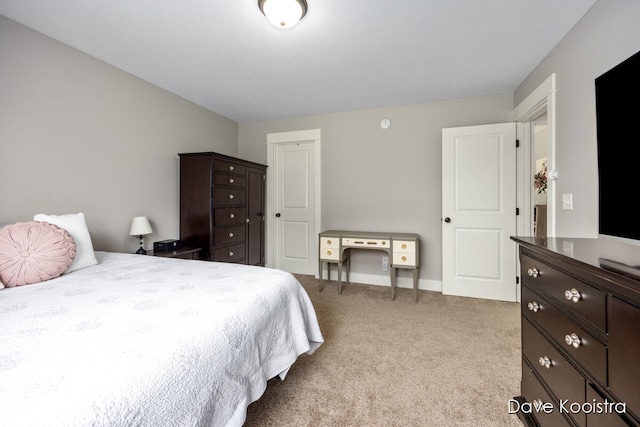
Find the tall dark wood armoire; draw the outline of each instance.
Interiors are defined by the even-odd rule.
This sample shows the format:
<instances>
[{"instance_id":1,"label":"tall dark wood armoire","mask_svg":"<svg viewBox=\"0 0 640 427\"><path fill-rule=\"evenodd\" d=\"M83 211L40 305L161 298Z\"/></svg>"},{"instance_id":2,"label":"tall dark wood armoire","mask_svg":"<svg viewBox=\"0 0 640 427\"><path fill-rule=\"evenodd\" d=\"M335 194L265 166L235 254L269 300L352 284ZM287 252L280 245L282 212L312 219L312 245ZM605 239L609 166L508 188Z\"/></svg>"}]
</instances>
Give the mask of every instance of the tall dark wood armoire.
<instances>
[{"instance_id":1,"label":"tall dark wood armoire","mask_svg":"<svg viewBox=\"0 0 640 427\"><path fill-rule=\"evenodd\" d=\"M185 245L201 247L200 259L212 261L229 262L265 266L265 233L264 220L265 198L266 166L256 163L212 152L180 153L180 238Z\"/></svg>"}]
</instances>

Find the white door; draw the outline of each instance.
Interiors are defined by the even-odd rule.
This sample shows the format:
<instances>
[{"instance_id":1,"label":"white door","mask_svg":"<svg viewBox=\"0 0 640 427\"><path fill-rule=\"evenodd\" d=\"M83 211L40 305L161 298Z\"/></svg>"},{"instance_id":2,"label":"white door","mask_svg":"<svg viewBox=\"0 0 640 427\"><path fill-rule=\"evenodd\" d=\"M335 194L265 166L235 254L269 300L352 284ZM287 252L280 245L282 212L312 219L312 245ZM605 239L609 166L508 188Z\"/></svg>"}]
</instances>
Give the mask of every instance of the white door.
<instances>
[{"instance_id":1,"label":"white door","mask_svg":"<svg viewBox=\"0 0 640 427\"><path fill-rule=\"evenodd\" d=\"M301 142L275 145L275 192L274 196L275 252L275 267L292 273L307 274L315 274L317 265L317 236L315 212L316 186L314 181L316 176L315 147L313 141Z\"/></svg>"},{"instance_id":2,"label":"white door","mask_svg":"<svg viewBox=\"0 0 640 427\"><path fill-rule=\"evenodd\" d=\"M509 238L516 233L516 123L505 123L488 125L443 129L442 136L442 189L443 293L447 294L516 302L517 293L516 276L516 244Z\"/></svg>"}]
</instances>

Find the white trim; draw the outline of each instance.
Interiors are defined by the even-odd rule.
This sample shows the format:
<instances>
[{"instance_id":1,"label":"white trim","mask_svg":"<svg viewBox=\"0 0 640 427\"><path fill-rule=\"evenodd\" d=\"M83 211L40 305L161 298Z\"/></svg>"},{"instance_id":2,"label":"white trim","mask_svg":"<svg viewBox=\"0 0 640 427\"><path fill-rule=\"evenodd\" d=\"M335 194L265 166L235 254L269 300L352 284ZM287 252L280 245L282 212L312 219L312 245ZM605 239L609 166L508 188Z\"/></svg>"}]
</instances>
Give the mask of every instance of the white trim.
<instances>
[{"instance_id":1,"label":"white trim","mask_svg":"<svg viewBox=\"0 0 640 427\"><path fill-rule=\"evenodd\" d=\"M518 156L518 188L521 189L523 208L531 209L531 191L530 187L531 177L530 163L531 159L531 122L546 111L547 115L548 137L548 163L549 171L556 171L556 81L554 72L512 111L512 120L518 123L517 129L522 132L518 137L521 142L522 154ZM547 213L547 237L556 237L556 186L554 180L548 180ZM526 236L531 228L532 215L526 215L518 222L518 233Z\"/></svg>"},{"instance_id":2,"label":"white trim","mask_svg":"<svg viewBox=\"0 0 640 427\"><path fill-rule=\"evenodd\" d=\"M276 146L283 144L287 144L305 142L310 142L314 143L315 169L315 223L316 228L315 232L316 240L313 244L311 250L311 259L318 259L317 249L318 251L318 236L322 229L321 212L321 130L319 129L306 130L272 133L267 134L266 142L267 146L267 165L266 216L265 220L266 240L267 244L265 246L267 267L274 267L275 239L275 225L273 219L275 213L274 209L275 203L275 192L274 187L275 183L274 170Z\"/></svg>"}]
</instances>

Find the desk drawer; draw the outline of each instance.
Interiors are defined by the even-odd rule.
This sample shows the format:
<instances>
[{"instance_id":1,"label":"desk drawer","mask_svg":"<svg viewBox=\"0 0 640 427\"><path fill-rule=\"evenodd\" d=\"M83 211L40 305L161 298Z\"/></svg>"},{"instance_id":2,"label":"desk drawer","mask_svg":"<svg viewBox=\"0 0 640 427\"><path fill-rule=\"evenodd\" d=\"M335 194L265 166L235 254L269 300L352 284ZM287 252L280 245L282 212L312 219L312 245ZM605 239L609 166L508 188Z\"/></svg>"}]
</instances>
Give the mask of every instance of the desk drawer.
<instances>
[{"instance_id":1,"label":"desk drawer","mask_svg":"<svg viewBox=\"0 0 640 427\"><path fill-rule=\"evenodd\" d=\"M323 260L339 260L339 249L337 248L326 247L322 247L320 251L320 259Z\"/></svg>"},{"instance_id":2,"label":"desk drawer","mask_svg":"<svg viewBox=\"0 0 640 427\"><path fill-rule=\"evenodd\" d=\"M357 247L382 248L391 248L390 240L376 239L369 239L347 238L342 238L342 242L343 246Z\"/></svg>"},{"instance_id":3,"label":"desk drawer","mask_svg":"<svg viewBox=\"0 0 640 427\"><path fill-rule=\"evenodd\" d=\"M329 236L327 237L323 236L321 237L320 238L320 244L321 248L333 248L338 249L339 247L339 243L340 239L339 237L335 237Z\"/></svg>"}]
</instances>

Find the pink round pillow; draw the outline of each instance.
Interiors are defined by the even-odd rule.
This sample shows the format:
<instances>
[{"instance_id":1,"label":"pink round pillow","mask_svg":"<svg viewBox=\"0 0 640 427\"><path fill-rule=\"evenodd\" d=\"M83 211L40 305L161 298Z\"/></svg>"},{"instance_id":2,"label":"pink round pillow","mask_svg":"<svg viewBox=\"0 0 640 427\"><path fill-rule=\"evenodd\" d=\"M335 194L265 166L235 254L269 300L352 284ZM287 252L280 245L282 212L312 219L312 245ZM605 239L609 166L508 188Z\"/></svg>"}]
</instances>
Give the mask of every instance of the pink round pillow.
<instances>
[{"instance_id":1,"label":"pink round pillow","mask_svg":"<svg viewBox=\"0 0 640 427\"><path fill-rule=\"evenodd\" d=\"M76 246L74 239L67 231L55 225L46 222L28 221L8 225L0 229L0 282L7 287L12 287L41 282L58 277L64 273L75 258Z\"/></svg>"}]
</instances>

